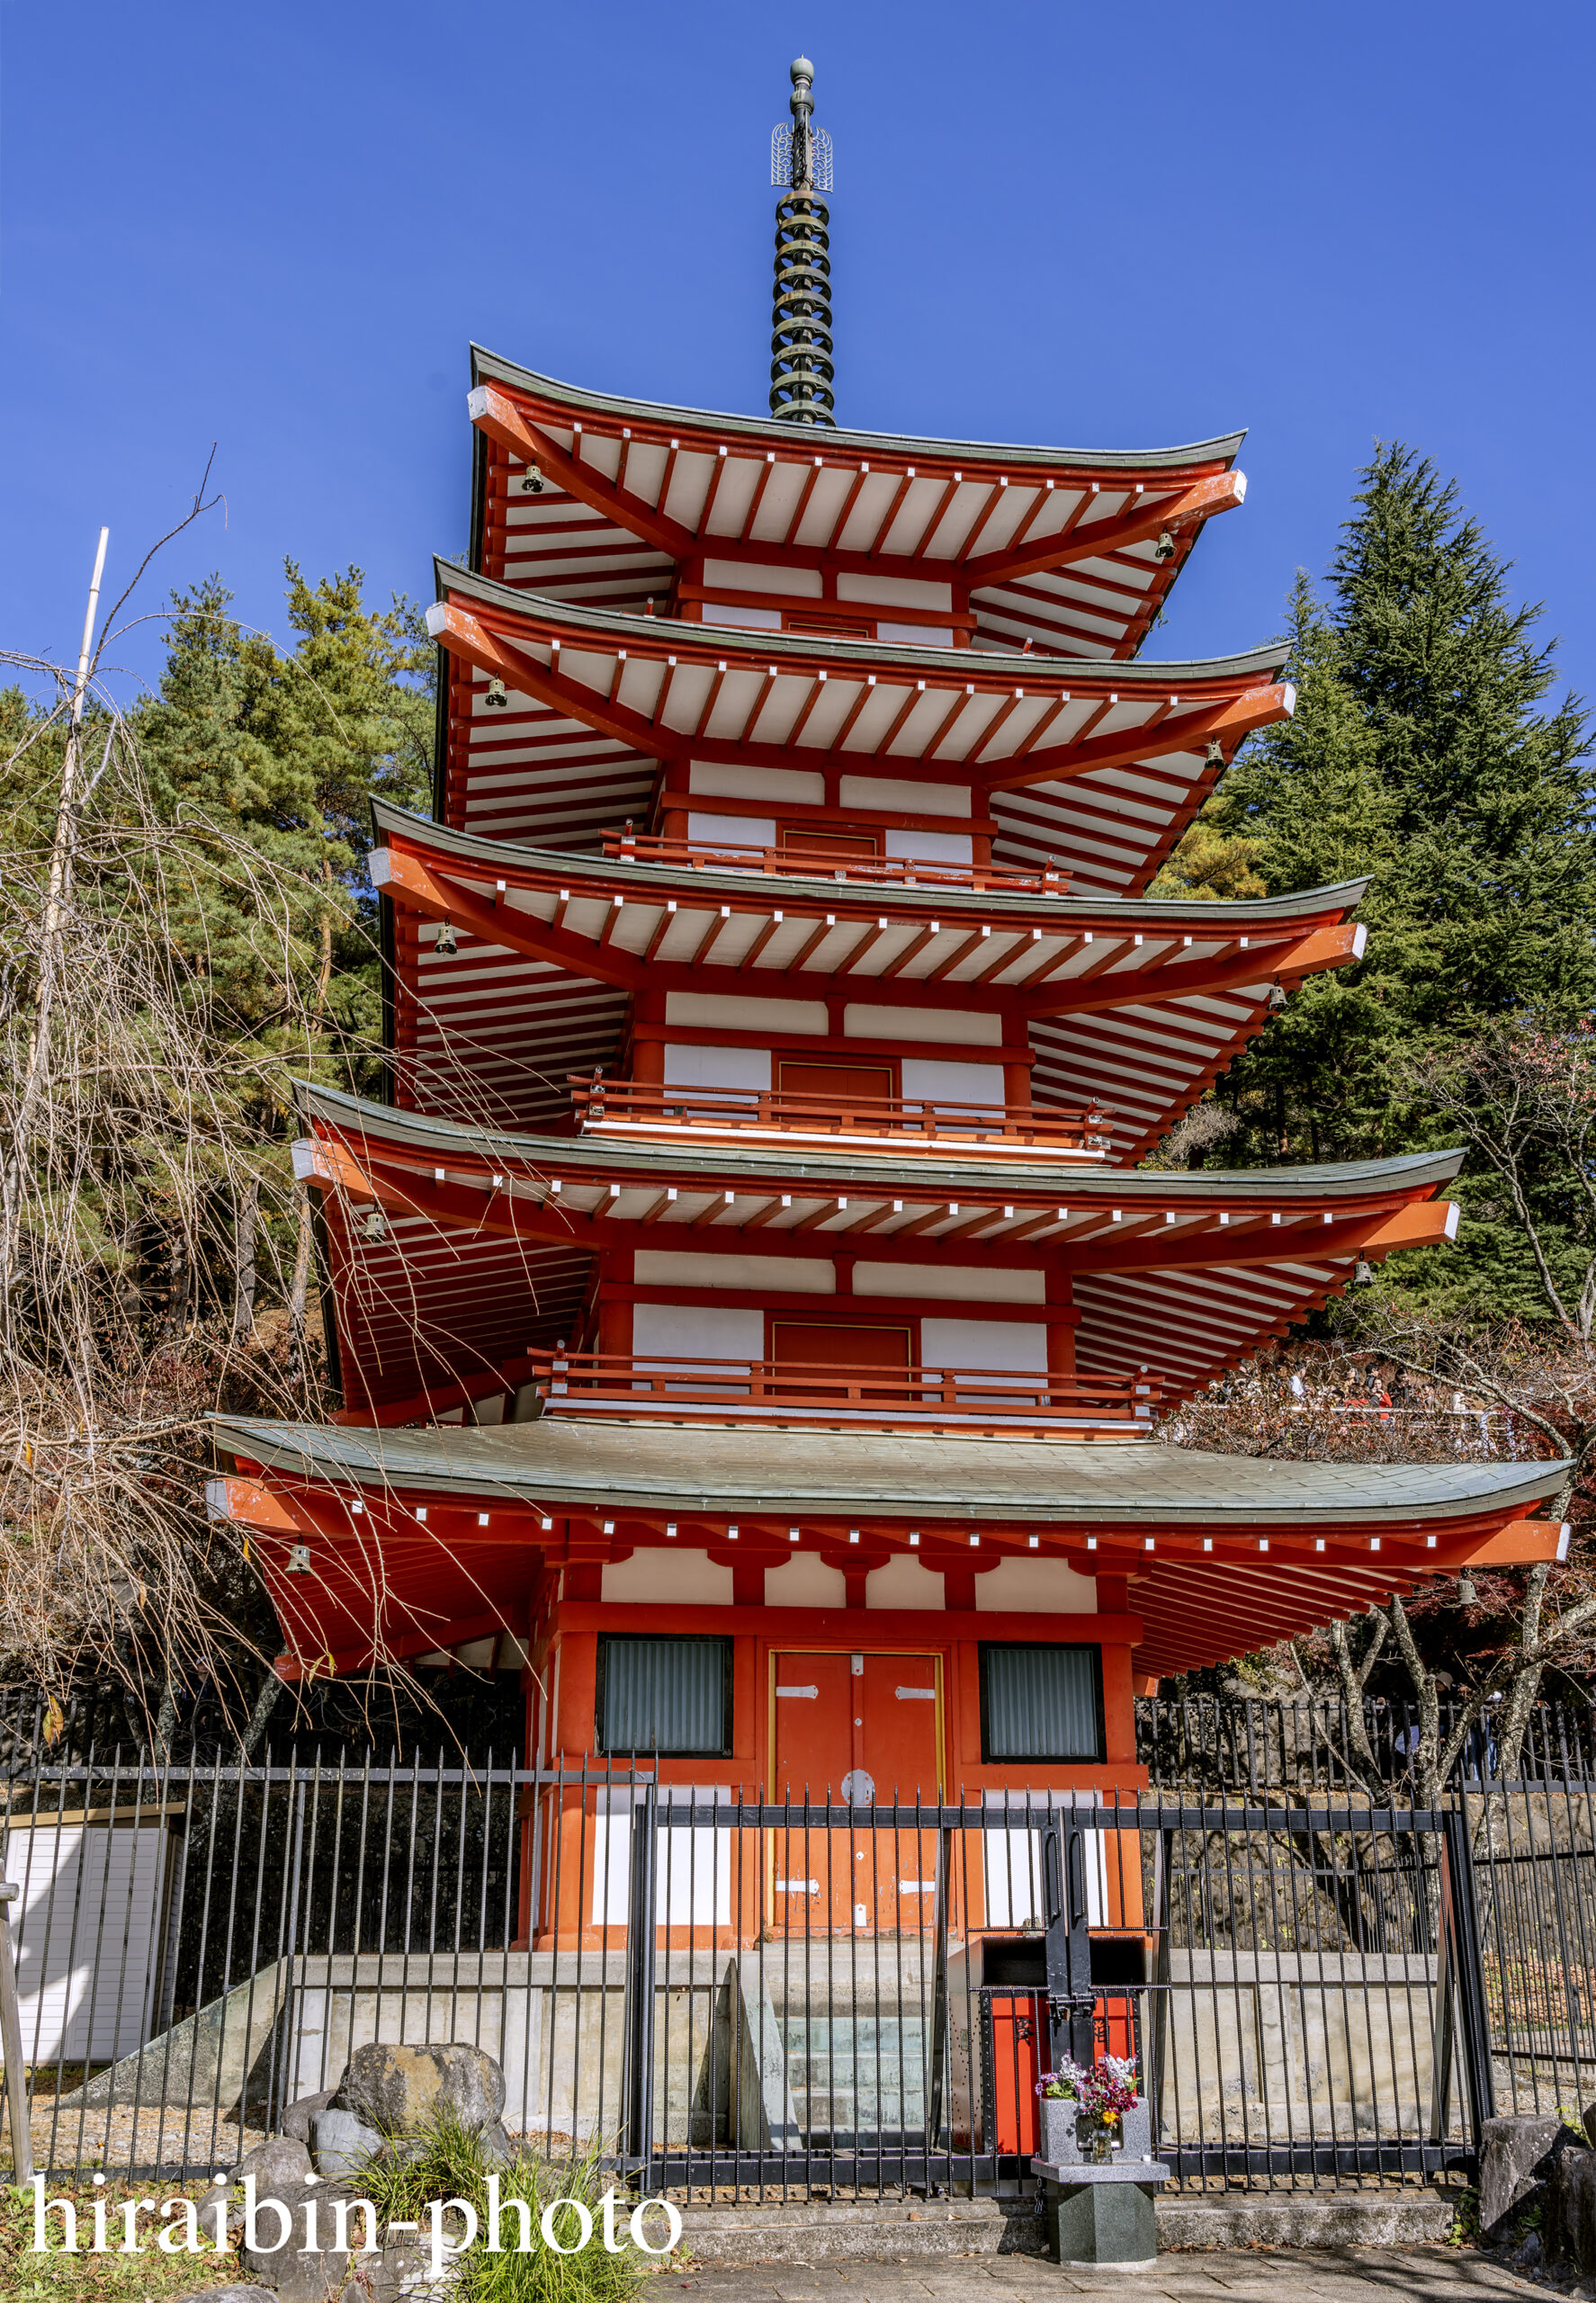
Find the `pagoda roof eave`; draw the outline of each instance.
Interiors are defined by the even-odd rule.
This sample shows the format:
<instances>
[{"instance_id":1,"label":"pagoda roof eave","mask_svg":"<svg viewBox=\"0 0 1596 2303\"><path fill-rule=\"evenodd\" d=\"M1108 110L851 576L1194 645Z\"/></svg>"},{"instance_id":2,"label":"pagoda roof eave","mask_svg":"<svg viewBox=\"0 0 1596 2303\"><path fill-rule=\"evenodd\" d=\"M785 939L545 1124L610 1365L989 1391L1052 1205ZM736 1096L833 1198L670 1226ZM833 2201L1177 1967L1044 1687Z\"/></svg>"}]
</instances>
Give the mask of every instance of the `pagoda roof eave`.
<instances>
[{"instance_id":1,"label":"pagoda roof eave","mask_svg":"<svg viewBox=\"0 0 1596 2303\"><path fill-rule=\"evenodd\" d=\"M829 426L822 435L827 447L953 461L1093 470L1183 469L1197 463L1233 465L1247 435L1244 429L1200 443L1148 450L1088 450L963 441ZM541 374L473 344L471 347L472 383L499 382L559 404L579 418L585 412L619 421L676 423L737 435L754 443L792 449L794 427L784 422L591 391Z\"/></svg>"},{"instance_id":2,"label":"pagoda roof eave","mask_svg":"<svg viewBox=\"0 0 1596 2303\"><path fill-rule=\"evenodd\" d=\"M477 574L462 564L435 555L435 597L464 596L520 617L533 615L569 631L630 646L648 642L657 650L663 642L680 651L733 652L798 665L816 660L858 668L893 667L921 676L933 668L952 682L978 678L995 683L1020 677L1038 684L1038 694L1051 686L1097 682L1117 687L1275 678L1285 669L1290 653L1287 643L1279 640L1226 657L1180 660L1052 656L847 640L842 637L691 623L569 603ZM873 756L860 754L862 767ZM802 765L802 746L794 757Z\"/></svg>"},{"instance_id":3,"label":"pagoda roof eave","mask_svg":"<svg viewBox=\"0 0 1596 2303\"><path fill-rule=\"evenodd\" d=\"M1077 1201L1312 1203L1391 1193L1430 1195L1457 1175L1466 1153L1459 1148L1350 1162L1268 1169L1152 1171L1034 1161L1020 1178L1012 1167L970 1157L945 1160L927 1152L901 1161L889 1157L724 1145L606 1142L589 1136L550 1136L499 1131L399 1110L327 1085L301 1080L293 1084L297 1106L306 1121L430 1153L452 1148L464 1158L522 1162L530 1171L589 1171L597 1179L615 1171L697 1172L830 1185L865 1177L885 1189L901 1183L928 1197L942 1190L975 1200L983 1190L1009 1199L1066 1193Z\"/></svg>"},{"instance_id":4,"label":"pagoda roof eave","mask_svg":"<svg viewBox=\"0 0 1596 2303\"><path fill-rule=\"evenodd\" d=\"M757 872L683 866L636 858L614 858L497 839L453 829L377 797L370 807L378 844L396 834L454 858L494 865L498 874L517 861L569 877L575 874L621 889L645 888L674 891L679 884L702 896L743 896L776 886L784 901L821 901L831 907L852 901L873 911L884 902L909 910L1045 917L1061 923L1107 917L1152 920L1172 928L1197 926L1212 931L1221 920L1238 929L1329 912L1349 913L1361 902L1373 875L1272 897L1233 900L1027 894L994 890L980 892L941 884L908 886L899 883L839 882L829 875L810 879L786 869L774 883Z\"/></svg>"},{"instance_id":5,"label":"pagoda roof eave","mask_svg":"<svg viewBox=\"0 0 1596 2303\"><path fill-rule=\"evenodd\" d=\"M308 1481L597 1509L719 1514L888 1512L936 1519L1023 1519L1054 1526L1331 1527L1381 1520L1441 1521L1527 1507L1554 1495L1568 1472L1565 1461L1488 1465L1474 1462L1391 1465L1291 1461L1216 1455L1156 1442L1103 1445L1008 1438L1000 1444L946 1436L631 1426L605 1429L547 1419L525 1425L422 1429L331 1427L219 1415L211 1422L219 1453Z\"/></svg>"}]
</instances>

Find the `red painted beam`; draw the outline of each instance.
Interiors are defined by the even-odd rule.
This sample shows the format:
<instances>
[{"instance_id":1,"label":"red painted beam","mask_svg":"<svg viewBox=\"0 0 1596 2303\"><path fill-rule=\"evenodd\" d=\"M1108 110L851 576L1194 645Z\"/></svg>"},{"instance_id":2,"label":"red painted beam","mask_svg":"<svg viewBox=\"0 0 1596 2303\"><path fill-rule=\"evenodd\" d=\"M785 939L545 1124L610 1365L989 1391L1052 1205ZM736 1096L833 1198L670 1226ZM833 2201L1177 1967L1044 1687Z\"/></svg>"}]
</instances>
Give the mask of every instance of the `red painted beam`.
<instances>
[{"instance_id":1,"label":"red painted beam","mask_svg":"<svg viewBox=\"0 0 1596 2303\"><path fill-rule=\"evenodd\" d=\"M1139 499L1114 520L1076 529L1062 547L1045 537L1019 550L1003 548L964 563L962 573L971 589L991 588L1056 567L1115 551L1134 542L1157 537L1165 527L1172 528L1239 506L1246 493L1246 475L1234 470L1199 480L1174 494L1146 503Z\"/></svg>"}]
</instances>

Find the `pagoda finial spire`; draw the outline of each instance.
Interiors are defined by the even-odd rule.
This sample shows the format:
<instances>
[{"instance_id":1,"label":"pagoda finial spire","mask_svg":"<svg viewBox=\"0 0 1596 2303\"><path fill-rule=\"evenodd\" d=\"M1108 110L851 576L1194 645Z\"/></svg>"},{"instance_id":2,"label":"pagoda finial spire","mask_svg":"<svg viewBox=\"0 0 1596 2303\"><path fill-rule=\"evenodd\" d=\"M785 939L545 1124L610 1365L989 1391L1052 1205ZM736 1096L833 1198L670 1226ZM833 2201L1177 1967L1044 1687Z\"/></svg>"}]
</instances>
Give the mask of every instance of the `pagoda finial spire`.
<instances>
[{"instance_id":1,"label":"pagoda finial spire","mask_svg":"<svg viewBox=\"0 0 1596 2303\"><path fill-rule=\"evenodd\" d=\"M829 249L829 211L818 193L832 189L832 154L829 136L812 123L812 64L802 56L791 65L793 125L779 125L772 133L772 184L784 189L777 203L770 406L773 417L790 423L835 427Z\"/></svg>"}]
</instances>

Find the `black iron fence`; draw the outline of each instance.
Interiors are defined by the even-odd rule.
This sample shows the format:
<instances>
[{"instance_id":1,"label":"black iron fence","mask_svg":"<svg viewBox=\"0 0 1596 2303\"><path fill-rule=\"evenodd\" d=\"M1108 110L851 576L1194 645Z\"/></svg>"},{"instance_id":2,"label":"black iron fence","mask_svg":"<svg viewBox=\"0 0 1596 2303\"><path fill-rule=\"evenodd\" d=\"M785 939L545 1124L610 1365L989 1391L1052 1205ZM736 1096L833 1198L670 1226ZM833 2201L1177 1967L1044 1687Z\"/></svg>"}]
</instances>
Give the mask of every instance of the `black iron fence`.
<instances>
[{"instance_id":1,"label":"black iron fence","mask_svg":"<svg viewBox=\"0 0 1596 2303\"><path fill-rule=\"evenodd\" d=\"M1064 2054L1134 2053L1151 2103L1153 2148L1182 2184L1323 2187L1421 2180L1468 2164L1484 2117L1583 2100L1596 2057L1596 1787L1580 1779L1474 1781L1436 1813L1340 1788L1239 1795L1152 1789L1121 1803L1055 1792L863 1806L743 1801L720 1787L661 1784L649 1765L542 1770L487 1757L480 1761L39 1765L10 1780L4 1845L36 2158L49 2170L211 2174L276 2124L286 2104L334 2086L353 2048L367 2040L471 2040L504 2067L507 2125L551 2158L595 2148L649 2189L755 2191L1025 2190L1038 2142L1036 2083Z\"/></svg>"},{"instance_id":2,"label":"black iron fence","mask_svg":"<svg viewBox=\"0 0 1596 2303\"><path fill-rule=\"evenodd\" d=\"M1412 1789L1420 1731L1418 1707L1400 1698L1366 1698L1356 1722L1345 1701L1305 1695L1301 1698L1142 1698L1136 1704L1137 1756L1154 1787L1252 1794L1278 1790L1368 1790L1372 1786ZM1596 1703L1546 1702L1534 1708L1513 1770L1515 1779L1581 1785L1596 1779ZM1504 1763L1494 1714L1490 1711L1465 1734L1452 1774L1454 1784L1493 1782ZM1440 1741L1449 1743L1461 1713L1449 1700L1439 1707Z\"/></svg>"},{"instance_id":3,"label":"black iron fence","mask_svg":"<svg viewBox=\"0 0 1596 2303\"><path fill-rule=\"evenodd\" d=\"M1346 1702L1305 1692L1298 1699L1192 1697L1137 1698L1135 1705L1137 1760L1157 1789L1244 1793L1412 1788L1420 1722L1416 1704L1399 1698L1365 1698L1357 1725ZM125 1710L114 1689L103 1689L55 1714L36 1689L0 1687L0 1778L30 1775L42 1761L82 1761L128 1734ZM1560 1700L1535 1707L1513 1775L1546 1783L1596 1780L1596 1701ZM303 1767L338 1764L352 1726L335 1682L315 1682L298 1691L309 1714L287 1745ZM237 1745L221 1712L202 1707L176 1744L184 1764L229 1758ZM1453 1779L1493 1781L1503 1761L1493 1716L1490 1713L1464 1737ZM417 1705L406 1754L439 1733L437 1718ZM1449 1699L1439 1706L1441 1740L1448 1741L1460 1713ZM507 1716L507 1743L519 1717L519 1696ZM315 1713L331 1705L336 1713L318 1725Z\"/></svg>"}]
</instances>

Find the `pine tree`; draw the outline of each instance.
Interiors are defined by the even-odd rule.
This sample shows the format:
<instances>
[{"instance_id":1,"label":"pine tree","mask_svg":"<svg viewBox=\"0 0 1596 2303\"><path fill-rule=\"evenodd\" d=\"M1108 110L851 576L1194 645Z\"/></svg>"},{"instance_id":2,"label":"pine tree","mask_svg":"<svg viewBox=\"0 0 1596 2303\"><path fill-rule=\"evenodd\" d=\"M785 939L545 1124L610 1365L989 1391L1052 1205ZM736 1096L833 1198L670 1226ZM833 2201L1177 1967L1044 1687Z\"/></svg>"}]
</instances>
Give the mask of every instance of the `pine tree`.
<instances>
[{"instance_id":1,"label":"pine tree","mask_svg":"<svg viewBox=\"0 0 1596 2303\"><path fill-rule=\"evenodd\" d=\"M1440 1140L1408 1084L1415 1063L1438 1049L1466 1044L1487 1024L1529 1010L1556 1024L1588 1012L1596 995L1596 796L1586 713L1572 694L1543 709L1555 681L1554 646L1535 641L1539 607L1511 604L1509 571L1431 462L1401 444L1381 446L1362 479L1323 600L1300 578L1290 605L1291 673L1299 689L1296 716L1249 746L1223 788L1233 837L1258 843L1249 860L1273 893L1373 875L1358 915L1369 927L1369 950L1358 966L1307 981L1221 1089L1246 1123L1250 1156L1267 1160L1376 1156ZM1226 1159L1243 1156L1240 1133L1226 1143Z\"/></svg>"}]
</instances>

